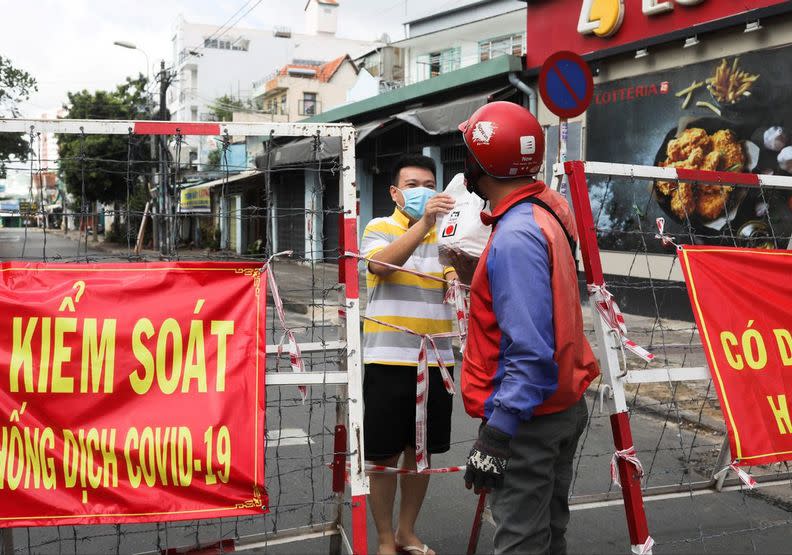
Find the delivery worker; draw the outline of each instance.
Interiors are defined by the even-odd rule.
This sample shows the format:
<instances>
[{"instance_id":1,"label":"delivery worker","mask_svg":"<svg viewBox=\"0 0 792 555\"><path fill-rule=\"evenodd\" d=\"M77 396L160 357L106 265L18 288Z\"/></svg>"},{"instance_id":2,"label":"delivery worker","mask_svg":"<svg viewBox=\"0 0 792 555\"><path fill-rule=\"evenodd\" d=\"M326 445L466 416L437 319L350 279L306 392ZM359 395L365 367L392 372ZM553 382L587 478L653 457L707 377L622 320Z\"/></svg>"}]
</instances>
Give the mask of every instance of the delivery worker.
<instances>
[{"instance_id":1,"label":"delivery worker","mask_svg":"<svg viewBox=\"0 0 792 555\"><path fill-rule=\"evenodd\" d=\"M489 201L491 214L482 213L482 220L494 229L472 277L469 333L463 359L461 388L467 413L483 422L469 455L464 481L477 492L492 490L491 507L496 526L494 553L566 553L565 532L569 518L568 498L574 453L589 416L583 394L600 370L584 334L575 259L576 232L566 199L535 179L544 157L544 132L534 116L522 106L507 102L492 102L479 109L460 126L467 149L465 173L468 189Z\"/></svg>"}]
</instances>

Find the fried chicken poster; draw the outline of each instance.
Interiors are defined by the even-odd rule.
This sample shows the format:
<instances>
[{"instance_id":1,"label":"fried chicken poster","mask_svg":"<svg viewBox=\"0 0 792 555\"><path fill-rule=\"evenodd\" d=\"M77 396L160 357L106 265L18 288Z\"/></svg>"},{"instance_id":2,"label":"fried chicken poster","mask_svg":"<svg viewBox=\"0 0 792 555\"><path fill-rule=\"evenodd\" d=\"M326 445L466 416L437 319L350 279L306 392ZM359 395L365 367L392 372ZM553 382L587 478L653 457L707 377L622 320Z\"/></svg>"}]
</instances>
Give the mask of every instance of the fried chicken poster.
<instances>
[{"instance_id":1,"label":"fried chicken poster","mask_svg":"<svg viewBox=\"0 0 792 555\"><path fill-rule=\"evenodd\" d=\"M792 51L790 47L716 58L679 68L597 85L587 118L586 160L712 171L792 175ZM778 238L792 234L792 205L787 191L740 187L729 183L700 185L694 183L593 177L588 181L597 226L602 232L601 247L610 250L665 252L666 247L655 241L644 242L640 234L652 229L658 216L666 219L666 231L686 244L733 245L756 248L786 247Z\"/></svg>"}]
</instances>

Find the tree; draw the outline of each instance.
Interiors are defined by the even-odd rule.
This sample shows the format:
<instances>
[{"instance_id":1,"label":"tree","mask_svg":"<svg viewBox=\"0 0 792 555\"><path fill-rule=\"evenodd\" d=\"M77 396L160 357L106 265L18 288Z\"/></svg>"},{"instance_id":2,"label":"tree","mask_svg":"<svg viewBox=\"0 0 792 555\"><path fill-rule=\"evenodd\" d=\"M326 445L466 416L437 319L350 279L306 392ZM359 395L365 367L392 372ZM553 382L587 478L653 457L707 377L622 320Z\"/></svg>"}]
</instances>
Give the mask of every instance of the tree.
<instances>
[{"instance_id":1,"label":"tree","mask_svg":"<svg viewBox=\"0 0 792 555\"><path fill-rule=\"evenodd\" d=\"M217 121L232 121L233 112L249 109L249 105L240 99L238 99L228 95L225 95L218 98L216 98L210 106L210 111L215 117Z\"/></svg>"},{"instance_id":2,"label":"tree","mask_svg":"<svg viewBox=\"0 0 792 555\"><path fill-rule=\"evenodd\" d=\"M77 198L90 202L97 201L107 203L126 200L128 176L134 179L148 173L151 160L149 142L141 136L61 134L57 137L60 162L60 172L69 192ZM135 79L129 78L114 91L84 91L68 93L68 102L64 107L67 119L109 119L130 120L150 118L153 112L153 104L146 91L147 79L141 75Z\"/></svg>"},{"instance_id":3,"label":"tree","mask_svg":"<svg viewBox=\"0 0 792 555\"><path fill-rule=\"evenodd\" d=\"M36 80L28 73L14 67L8 58L0 56L0 117L21 117L17 105L29 98L31 94L37 90ZM24 133L1 133L0 138L0 177L5 177L5 162L12 158L22 161L26 161L29 150L29 145Z\"/></svg>"},{"instance_id":4,"label":"tree","mask_svg":"<svg viewBox=\"0 0 792 555\"><path fill-rule=\"evenodd\" d=\"M217 148L208 152L207 161L207 169L212 170L219 170L221 165L222 159L222 149Z\"/></svg>"}]
</instances>

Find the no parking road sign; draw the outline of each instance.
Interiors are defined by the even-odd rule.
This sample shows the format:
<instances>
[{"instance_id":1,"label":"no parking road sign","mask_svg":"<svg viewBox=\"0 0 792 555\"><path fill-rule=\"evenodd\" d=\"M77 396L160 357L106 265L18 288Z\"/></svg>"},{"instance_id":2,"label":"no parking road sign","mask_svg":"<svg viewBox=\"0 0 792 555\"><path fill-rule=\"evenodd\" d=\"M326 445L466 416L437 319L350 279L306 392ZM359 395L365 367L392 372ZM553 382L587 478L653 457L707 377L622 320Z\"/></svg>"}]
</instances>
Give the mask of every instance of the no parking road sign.
<instances>
[{"instance_id":1,"label":"no parking road sign","mask_svg":"<svg viewBox=\"0 0 792 555\"><path fill-rule=\"evenodd\" d=\"M573 118L583 113L590 104L593 93L593 78L586 62L577 54L566 51L560 51L549 57L543 65L539 77L539 88L542 99L550 111L562 118Z\"/></svg>"}]
</instances>

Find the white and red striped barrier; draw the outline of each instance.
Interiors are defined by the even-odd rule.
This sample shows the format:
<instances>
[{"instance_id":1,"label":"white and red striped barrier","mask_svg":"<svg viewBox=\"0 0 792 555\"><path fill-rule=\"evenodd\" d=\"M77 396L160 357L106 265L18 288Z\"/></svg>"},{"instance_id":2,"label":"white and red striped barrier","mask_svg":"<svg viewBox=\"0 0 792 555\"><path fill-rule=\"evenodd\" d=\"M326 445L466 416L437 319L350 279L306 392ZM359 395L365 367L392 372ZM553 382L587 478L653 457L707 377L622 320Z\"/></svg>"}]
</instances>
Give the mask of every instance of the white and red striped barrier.
<instances>
[{"instance_id":1,"label":"white and red striped barrier","mask_svg":"<svg viewBox=\"0 0 792 555\"><path fill-rule=\"evenodd\" d=\"M104 120L0 118L0 132L85 134L126 135L145 135L256 136L267 135L295 137L308 137L315 136L317 132L317 124L295 122L291 123L268 122L264 123L242 122L161 121L141 120ZM352 128L351 124L326 123L321 125L323 137L339 137Z\"/></svg>"},{"instance_id":2,"label":"white and red striped barrier","mask_svg":"<svg viewBox=\"0 0 792 555\"><path fill-rule=\"evenodd\" d=\"M581 164L583 173L590 175L616 176L634 179L650 179L672 181L680 181L710 184L735 185L792 189L792 178L786 176L762 174L699 170L669 167L646 166L600 162L567 162L567 167L571 164ZM566 172L564 164L555 164L554 169L554 175L564 175Z\"/></svg>"}]
</instances>

